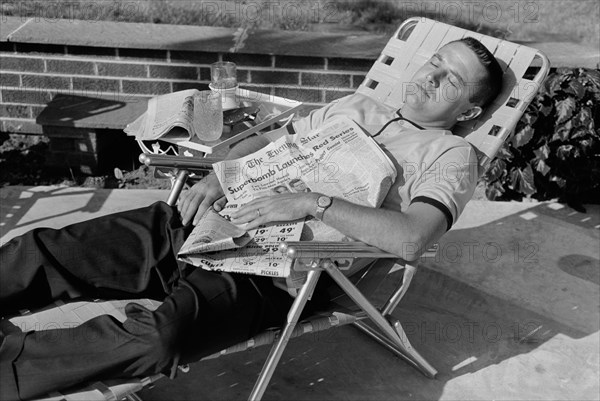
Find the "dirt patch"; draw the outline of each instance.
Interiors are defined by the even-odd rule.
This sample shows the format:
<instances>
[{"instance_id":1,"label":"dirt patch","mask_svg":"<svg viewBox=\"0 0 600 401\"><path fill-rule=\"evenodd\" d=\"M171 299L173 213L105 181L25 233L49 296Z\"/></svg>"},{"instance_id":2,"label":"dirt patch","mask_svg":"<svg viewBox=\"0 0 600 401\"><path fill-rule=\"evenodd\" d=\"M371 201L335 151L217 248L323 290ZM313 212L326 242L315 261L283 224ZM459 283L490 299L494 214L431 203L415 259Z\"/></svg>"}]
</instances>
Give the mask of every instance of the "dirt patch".
<instances>
[{"instance_id":1,"label":"dirt patch","mask_svg":"<svg viewBox=\"0 0 600 401\"><path fill-rule=\"evenodd\" d=\"M93 176L78 175L72 171L64 172L49 169L44 166L45 157L48 151L48 144L49 140L46 136L38 135L28 135L0 133L0 186L17 185L35 186L40 185L52 185L77 186L98 188L149 189L170 189L170 183L168 179L155 178L154 169L144 166L132 166L131 171L117 170L112 174Z\"/></svg>"}]
</instances>

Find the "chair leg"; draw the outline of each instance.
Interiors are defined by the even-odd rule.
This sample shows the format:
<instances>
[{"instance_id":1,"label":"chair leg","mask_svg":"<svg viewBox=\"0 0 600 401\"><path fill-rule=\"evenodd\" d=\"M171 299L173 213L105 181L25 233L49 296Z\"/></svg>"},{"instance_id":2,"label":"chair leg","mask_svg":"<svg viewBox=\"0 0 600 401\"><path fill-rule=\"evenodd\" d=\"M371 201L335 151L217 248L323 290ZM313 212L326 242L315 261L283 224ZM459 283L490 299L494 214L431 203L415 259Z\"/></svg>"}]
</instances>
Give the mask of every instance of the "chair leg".
<instances>
[{"instance_id":1,"label":"chair leg","mask_svg":"<svg viewBox=\"0 0 600 401\"><path fill-rule=\"evenodd\" d=\"M423 371L423 373L430 377L434 377L437 372L410 344L398 320L392 325L368 300L332 262L324 262L323 267L327 272L353 301L362 309L376 326L381 330L382 334L375 331L363 323L356 325L360 328L386 346L390 346L398 349L397 354L405 358L409 359L411 363Z\"/></svg>"},{"instance_id":2,"label":"chair leg","mask_svg":"<svg viewBox=\"0 0 600 401\"><path fill-rule=\"evenodd\" d=\"M166 203L171 206L174 206L176 203L182 190L189 175L189 171L185 170L179 170L177 178L173 184L172 188L170 192Z\"/></svg>"},{"instance_id":3,"label":"chair leg","mask_svg":"<svg viewBox=\"0 0 600 401\"><path fill-rule=\"evenodd\" d=\"M306 281L300 290L291 307L288 313L286 325L280 334L279 338L272 348L262 369L250 395L249 400L256 401L261 399L267 387L277 365L300 317L302 311L307 301L311 297L321 272L320 270L310 270L308 274Z\"/></svg>"},{"instance_id":4,"label":"chair leg","mask_svg":"<svg viewBox=\"0 0 600 401\"><path fill-rule=\"evenodd\" d=\"M392 341L375 329L371 327L362 321L358 321L353 324L364 333L368 335L392 352L416 368L429 378L434 378L438 371L411 346L407 339L401 325L398 334L402 345ZM399 322L393 324L397 330L399 323Z\"/></svg>"}]
</instances>

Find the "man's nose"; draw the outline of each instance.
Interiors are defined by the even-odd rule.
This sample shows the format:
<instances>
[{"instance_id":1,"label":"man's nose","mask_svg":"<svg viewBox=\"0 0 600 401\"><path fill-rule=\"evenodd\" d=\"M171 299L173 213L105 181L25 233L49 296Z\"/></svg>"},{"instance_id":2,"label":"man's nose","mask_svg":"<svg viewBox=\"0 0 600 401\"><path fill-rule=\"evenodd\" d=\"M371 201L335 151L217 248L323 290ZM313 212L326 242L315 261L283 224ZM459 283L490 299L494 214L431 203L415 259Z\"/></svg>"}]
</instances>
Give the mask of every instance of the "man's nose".
<instances>
[{"instance_id":1,"label":"man's nose","mask_svg":"<svg viewBox=\"0 0 600 401\"><path fill-rule=\"evenodd\" d=\"M433 86L431 87L438 88L439 86L439 80L436 74L431 73L426 76L426 82L428 86Z\"/></svg>"}]
</instances>

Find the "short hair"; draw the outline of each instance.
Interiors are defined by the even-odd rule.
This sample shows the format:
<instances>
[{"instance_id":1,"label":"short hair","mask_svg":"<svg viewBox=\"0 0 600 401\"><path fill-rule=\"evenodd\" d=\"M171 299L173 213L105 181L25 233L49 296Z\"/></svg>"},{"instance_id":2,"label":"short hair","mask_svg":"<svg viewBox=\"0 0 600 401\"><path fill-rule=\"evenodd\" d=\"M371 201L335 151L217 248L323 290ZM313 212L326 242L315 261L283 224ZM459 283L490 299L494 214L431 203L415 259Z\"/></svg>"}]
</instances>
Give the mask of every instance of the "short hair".
<instances>
[{"instance_id":1,"label":"short hair","mask_svg":"<svg viewBox=\"0 0 600 401\"><path fill-rule=\"evenodd\" d=\"M470 50L474 52L477 57L486 70L487 76L485 80L477 85L476 90L471 94L470 101L483 107L485 107L495 99L501 91L503 82L503 70L495 57L480 41L472 37L465 37L465 38L453 41L448 43L462 43L467 46Z\"/></svg>"}]
</instances>

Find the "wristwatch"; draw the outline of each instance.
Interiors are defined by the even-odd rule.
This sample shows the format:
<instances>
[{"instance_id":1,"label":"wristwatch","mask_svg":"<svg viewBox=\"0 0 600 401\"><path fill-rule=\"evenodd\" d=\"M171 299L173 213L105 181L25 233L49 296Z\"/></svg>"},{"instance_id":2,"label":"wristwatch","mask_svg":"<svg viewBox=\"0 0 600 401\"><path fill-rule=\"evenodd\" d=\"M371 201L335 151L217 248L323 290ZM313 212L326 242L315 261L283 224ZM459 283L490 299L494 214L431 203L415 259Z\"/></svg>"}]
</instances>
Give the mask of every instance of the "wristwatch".
<instances>
[{"instance_id":1,"label":"wristwatch","mask_svg":"<svg viewBox=\"0 0 600 401\"><path fill-rule=\"evenodd\" d=\"M317 206L315 215L315 219L319 221L323 219L323 215L326 209L330 207L332 203L332 198L324 195L321 195L317 200Z\"/></svg>"}]
</instances>

